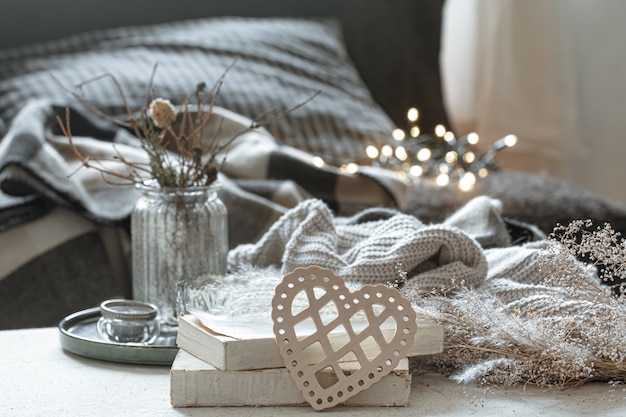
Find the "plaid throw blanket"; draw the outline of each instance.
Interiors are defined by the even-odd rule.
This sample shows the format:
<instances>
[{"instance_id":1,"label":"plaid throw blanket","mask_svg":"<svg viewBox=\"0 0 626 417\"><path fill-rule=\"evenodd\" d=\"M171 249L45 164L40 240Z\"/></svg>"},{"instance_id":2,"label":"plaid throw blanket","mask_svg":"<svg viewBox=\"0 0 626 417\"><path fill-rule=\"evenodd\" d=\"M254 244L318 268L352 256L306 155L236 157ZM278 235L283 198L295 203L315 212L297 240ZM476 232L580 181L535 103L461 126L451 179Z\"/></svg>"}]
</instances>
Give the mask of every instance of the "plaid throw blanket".
<instances>
[{"instance_id":1,"label":"plaid throw blanket","mask_svg":"<svg viewBox=\"0 0 626 417\"><path fill-rule=\"evenodd\" d=\"M350 174L331 166L316 167L309 154L278 143L265 129L258 129L240 136L228 150L226 166L221 177L221 197L229 208L230 246L258 239L278 217L304 199L313 197L321 199L337 214L352 214L366 207L383 206L402 208L408 184L384 171L368 167L357 174ZM80 163L73 154L65 137L61 135L55 119L55 115L63 115L64 109L52 105L46 101L33 101L18 114L0 145L0 186L3 192L0 208L0 231L42 215L51 205L58 204L71 207L97 222L107 224L122 224L127 221L138 196L137 190L132 186L110 185L103 181L95 170L80 169ZM101 157L112 156L118 151L131 160L146 160L146 156L135 138L124 130L114 128L88 115L72 109L72 127L76 145L82 154ZM241 131L250 126L250 120L218 107L214 114L215 123L220 124L225 137L231 132Z\"/></svg>"}]
</instances>

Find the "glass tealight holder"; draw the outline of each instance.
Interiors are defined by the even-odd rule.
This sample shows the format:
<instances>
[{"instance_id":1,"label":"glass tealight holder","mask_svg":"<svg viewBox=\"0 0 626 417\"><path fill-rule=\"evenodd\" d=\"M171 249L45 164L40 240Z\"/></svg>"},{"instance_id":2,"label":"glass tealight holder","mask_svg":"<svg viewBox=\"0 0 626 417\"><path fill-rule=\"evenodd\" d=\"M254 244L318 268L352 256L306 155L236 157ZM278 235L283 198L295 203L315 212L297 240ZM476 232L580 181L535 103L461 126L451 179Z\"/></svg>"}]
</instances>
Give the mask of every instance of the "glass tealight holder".
<instances>
[{"instance_id":1,"label":"glass tealight holder","mask_svg":"<svg viewBox=\"0 0 626 417\"><path fill-rule=\"evenodd\" d=\"M101 317L98 321L97 326L98 331L103 338L111 342L120 343L135 343L150 344L155 340L159 333L158 311L157 307L152 304L135 300L117 299L103 301L100 306Z\"/></svg>"}]
</instances>

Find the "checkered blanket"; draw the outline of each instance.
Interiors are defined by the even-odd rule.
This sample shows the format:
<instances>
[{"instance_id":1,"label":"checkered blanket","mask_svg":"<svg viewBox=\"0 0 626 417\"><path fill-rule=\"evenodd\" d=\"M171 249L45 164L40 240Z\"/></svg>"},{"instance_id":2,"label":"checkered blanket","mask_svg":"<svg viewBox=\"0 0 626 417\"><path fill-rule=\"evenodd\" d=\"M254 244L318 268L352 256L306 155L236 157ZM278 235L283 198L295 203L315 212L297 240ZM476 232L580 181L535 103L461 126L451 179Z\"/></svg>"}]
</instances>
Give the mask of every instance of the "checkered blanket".
<instances>
[{"instance_id":1,"label":"checkered blanket","mask_svg":"<svg viewBox=\"0 0 626 417\"><path fill-rule=\"evenodd\" d=\"M314 165L312 156L302 151L277 143L269 132L261 128L241 135L232 145L227 154L227 163L220 178L221 186L220 194L229 209L231 246L255 240L284 212L304 199L312 197L321 199L338 214L351 214L370 206L402 207L407 184L383 170L365 168L355 175L331 166ZM72 153L67 139L60 133L54 116L64 114L64 109L40 100L31 102L18 114L0 145L0 186L4 193L4 205L0 207L0 231L43 214L52 205L69 206L89 219L106 224L122 224L127 221L139 193L133 186L111 185L102 180L99 173L92 169L80 168L80 163ZM137 142L128 132L105 124L83 111L72 108L72 126L75 142L82 154L101 157L112 156L118 151L132 160L146 160L146 155ZM222 126L230 126L223 131L243 131L252 121L218 107L213 115Z\"/></svg>"}]
</instances>

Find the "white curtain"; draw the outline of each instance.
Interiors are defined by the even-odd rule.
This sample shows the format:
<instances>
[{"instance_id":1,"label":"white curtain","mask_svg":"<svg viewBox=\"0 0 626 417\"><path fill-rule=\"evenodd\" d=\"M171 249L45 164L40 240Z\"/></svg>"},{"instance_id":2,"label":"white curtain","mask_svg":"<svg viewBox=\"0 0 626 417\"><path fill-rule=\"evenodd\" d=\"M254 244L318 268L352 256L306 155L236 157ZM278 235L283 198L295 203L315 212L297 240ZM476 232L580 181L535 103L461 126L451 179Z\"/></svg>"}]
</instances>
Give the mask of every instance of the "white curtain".
<instances>
[{"instance_id":1,"label":"white curtain","mask_svg":"<svg viewBox=\"0 0 626 417\"><path fill-rule=\"evenodd\" d=\"M576 86L572 64L573 59L568 26L564 20L567 1L557 0L447 0L444 7L442 34L441 67L444 97L453 131L458 135L477 132L484 147L509 133L517 135L519 140L515 148L503 151L499 156L503 168L562 175L567 169L568 162L583 151L578 136Z\"/></svg>"}]
</instances>

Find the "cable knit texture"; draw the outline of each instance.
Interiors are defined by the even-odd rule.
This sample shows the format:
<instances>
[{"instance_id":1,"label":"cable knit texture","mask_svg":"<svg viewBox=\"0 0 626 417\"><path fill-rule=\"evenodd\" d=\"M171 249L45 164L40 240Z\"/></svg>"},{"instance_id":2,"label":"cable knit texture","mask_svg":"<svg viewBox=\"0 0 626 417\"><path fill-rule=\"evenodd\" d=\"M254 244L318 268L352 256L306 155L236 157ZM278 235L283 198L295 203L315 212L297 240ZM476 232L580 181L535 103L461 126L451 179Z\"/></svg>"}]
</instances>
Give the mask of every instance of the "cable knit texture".
<instances>
[{"instance_id":1,"label":"cable knit texture","mask_svg":"<svg viewBox=\"0 0 626 417\"><path fill-rule=\"evenodd\" d=\"M436 225L425 225L413 216L385 211L378 217L370 211L345 219L335 219L328 207L321 200L311 199L305 201L282 216L256 244L241 245L229 252L229 266L233 272L243 265L252 265L259 267L279 266L282 273L287 273L298 267L317 265L331 269L346 280L372 284L392 282L400 277L400 271L408 272L408 285L426 289L450 288L464 283L473 286L483 282L487 274L487 262L480 244L468 234L456 227L444 224Z\"/></svg>"}]
</instances>

